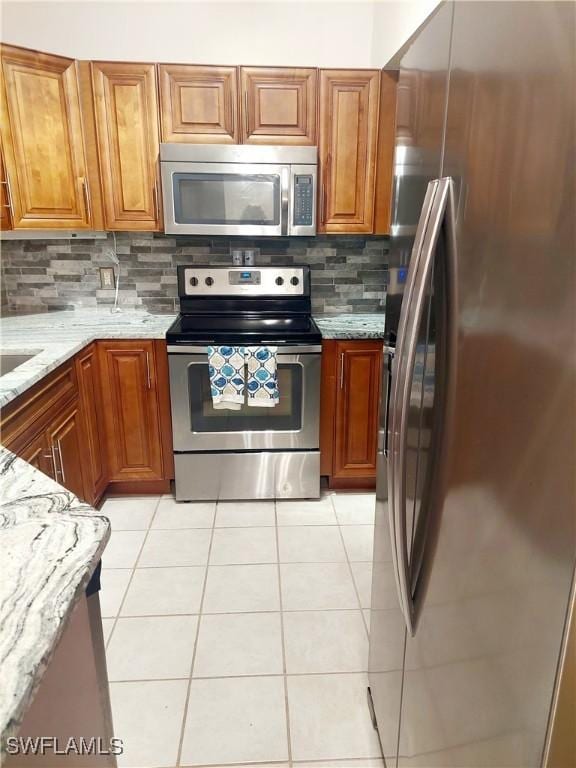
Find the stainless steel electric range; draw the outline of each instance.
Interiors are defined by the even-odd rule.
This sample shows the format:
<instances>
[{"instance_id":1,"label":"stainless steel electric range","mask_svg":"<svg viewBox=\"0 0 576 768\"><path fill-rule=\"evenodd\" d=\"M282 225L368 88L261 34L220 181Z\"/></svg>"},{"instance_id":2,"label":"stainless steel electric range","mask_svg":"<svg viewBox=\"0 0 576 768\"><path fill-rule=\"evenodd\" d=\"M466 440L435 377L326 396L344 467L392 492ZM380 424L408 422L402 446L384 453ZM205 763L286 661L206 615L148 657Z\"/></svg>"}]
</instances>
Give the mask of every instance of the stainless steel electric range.
<instances>
[{"instance_id":1,"label":"stainless steel electric range","mask_svg":"<svg viewBox=\"0 0 576 768\"><path fill-rule=\"evenodd\" d=\"M309 266L290 266L284 267L180 266L177 271L181 313L167 332L175 467L175 492L177 500L292 498L317 498L320 492L319 418L320 406L321 334L311 315ZM238 410L215 409L212 403L207 350L209 345L254 346L277 346L279 402L275 407L260 408L244 405Z\"/></svg>"}]
</instances>

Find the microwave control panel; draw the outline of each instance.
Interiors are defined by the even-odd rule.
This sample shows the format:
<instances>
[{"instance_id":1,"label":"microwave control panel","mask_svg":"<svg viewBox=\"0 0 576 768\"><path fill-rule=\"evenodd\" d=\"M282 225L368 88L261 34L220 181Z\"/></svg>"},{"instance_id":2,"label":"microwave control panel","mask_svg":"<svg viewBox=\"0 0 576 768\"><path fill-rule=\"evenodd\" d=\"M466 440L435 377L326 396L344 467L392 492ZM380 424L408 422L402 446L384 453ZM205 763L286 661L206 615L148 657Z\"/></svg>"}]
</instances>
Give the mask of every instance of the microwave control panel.
<instances>
[{"instance_id":1,"label":"microwave control panel","mask_svg":"<svg viewBox=\"0 0 576 768\"><path fill-rule=\"evenodd\" d=\"M309 174L300 174L294 176L294 205L293 224L296 226L311 226L313 222L313 177Z\"/></svg>"}]
</instances>

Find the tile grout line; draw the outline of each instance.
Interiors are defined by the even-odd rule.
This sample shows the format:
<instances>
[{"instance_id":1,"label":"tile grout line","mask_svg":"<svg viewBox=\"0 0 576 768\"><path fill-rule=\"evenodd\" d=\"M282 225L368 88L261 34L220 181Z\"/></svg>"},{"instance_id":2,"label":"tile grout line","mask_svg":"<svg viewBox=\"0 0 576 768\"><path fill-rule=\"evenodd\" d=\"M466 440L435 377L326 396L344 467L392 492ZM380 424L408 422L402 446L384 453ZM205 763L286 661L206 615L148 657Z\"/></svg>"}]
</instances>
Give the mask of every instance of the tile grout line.
<instances>
[{"instance_id":1,"label":"tile grout line","mask_svg":"<svg viewBox=\"0 0 576 768\"><path fill-rule=\"evenodd\" d=\"M280 672L239 674L213 675L205 675L194 677L193 680L222 680L237 679L260 678L302 677L321 676L352 676L366 673L364 671L356 669L357 670L325 671L318 671L296 672L284 674ZM146 682L185 681L189 680L189 677L177 677L157 678L130 678L112 681L116 683Z\"/></svg>"},{"instance_id":2,"label":"tile grout line","mask_svg":"<svg viewBox=\"0 0 576 768\"><path fill-rule=\"evenodd\" d=\"M346 561L352 581L353 586L357 599L362 620L366 634L369 641L369 632L365 617L359 592L355 579L354 574L343 534L341 525L339 521L336 508L334 507L338 525L338 529L344 550L345 551ZM368 659L366 659L366 671L367 673ZM370 562L368 561L359 561L362 562Z\"/></svg>"},{"instance_id":3,"label":"tile grout line","mask_svg":"<svg viewBox=\"0 0 576 768\"><path fill-rule=\"evenodd\" d=\"M288 765L292 767L292 752L288 690L286 655L285 643L284 618L282 592L282 582L280 562L279 537L277 511L277 503L275 499L274 504L275 532L277 559L278 588L279 592L282 656L283 668L283 679L286 725L288 760Z\"/></svg>"},{"instance_id":4,"label":"tile grout line","mask_svg":"<svg viewBox=\"0 0 576 768\"><path fill-rule=\"evenodd\" d=\"M119 619L125 601L136 571L140 558L149 535L154 518L155 518L162 495L160 495L156 504L140 548L139 548L137 556L133 565L129 570L131 570L130 576L114 619L113 624L105 644L105 650L107 650L111 641ZM114 531L111 531L111 537ZM102 568L104 573L106 569Z\"/></svg>"},{"instance_id":5,"label":"tile grout line","mask_svg":"<svg viewBox=\"0 0 576 768\"><path fill-rule=\"evenodd\" d=\"M249 609L251 610L233 611L203 611L202 616L241 616L247 614L253 614L257 615L268 614L277 614L279 610ZM118 617L124 620L125 619L160 618L181 617L196 617L200 615L198 612L189 612L176 613L138 614L126 614ZM312 613L317 612L338 613L354 611L358 608L317 608L305 608L283 609L283 613ZM104 616L103 614L102 618L108 620L117 618L115 616ZM311 565L323 565L326 563L305 563ZM345 563L338 563L344 566Z\"/></svg>"},{"instance_id":6,"label":"tile grout line","mask_svg":"<svg viewBox=\"0 0 576 768\"><path fill-rule=\"evenodd\" d=\"M217 502L214 506L214 514L207 556L205 572L200 603L199 607L198 618L194 642L193 652L189 675L181 728L176 761L176 768L181 765L181 758L185 731L189 705L193 678L193 673L196 657L198 645L198 639L201 627L203 606L205 597L208 572L214 535L217 511Z\"/></svg>"}]
</instances>

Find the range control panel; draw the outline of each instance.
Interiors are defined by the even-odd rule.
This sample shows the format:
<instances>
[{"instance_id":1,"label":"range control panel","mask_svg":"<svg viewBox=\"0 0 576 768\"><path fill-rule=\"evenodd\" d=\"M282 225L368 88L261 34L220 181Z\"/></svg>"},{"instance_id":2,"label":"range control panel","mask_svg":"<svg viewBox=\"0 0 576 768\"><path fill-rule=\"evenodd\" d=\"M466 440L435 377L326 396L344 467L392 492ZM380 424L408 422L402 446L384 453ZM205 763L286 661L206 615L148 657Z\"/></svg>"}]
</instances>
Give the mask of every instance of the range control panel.
<instances>
[{"instance_id":1,"label":"range control panel","mask_svg":"<svg viewBox=\"0 0 576 768\"><path fill-rule=\"evenodd\" d=\"M216 267L184 267L179 275L179 293L180 297L193 296L237 296L241 295L258 296L305 296L310 293L305 268L299 267L276 267L266 266L245 268L221 265Z\"/></svg>"},{"instance_id":2,"label":"range control panel","mask_svg":"<svg viewBox=\"0 0 576 768\"><path fill-rule=\"evenodd\" d=\"M314 200L313 177L309 174L300 174L294 176L294 203L293 224L296 226L311 226L313 222L313 198Z\"/></svg>"}]
</instances>

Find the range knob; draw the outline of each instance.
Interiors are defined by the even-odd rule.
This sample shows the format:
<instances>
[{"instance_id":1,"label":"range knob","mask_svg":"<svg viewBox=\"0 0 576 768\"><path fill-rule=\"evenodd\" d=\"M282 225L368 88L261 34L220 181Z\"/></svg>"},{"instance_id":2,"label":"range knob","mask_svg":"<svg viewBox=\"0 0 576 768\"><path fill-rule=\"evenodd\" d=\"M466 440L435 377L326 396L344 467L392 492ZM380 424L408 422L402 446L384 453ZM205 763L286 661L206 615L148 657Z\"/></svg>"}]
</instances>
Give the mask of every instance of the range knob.
<instances>
[{"instance_id":1,"label":"range knob","mask_svg":"<svg viewBox=\"0 0 576 768\"><path fill-rule=\"evenodd\" d=\"M199 281L197 277L193 276L194 277L191 277L189 281L190 285L195 286L197 286Z\"/></svg>"},{"instance_id":2,"label":"range knob","mask_svg":"<svg viewBox=\"0 0 576 768\"><path fill-rule=\"evenodd\" d=\"M298 277L294 276L290 279L290 281L291 285L296 286L298 285L300 281Z\"/></svg>"},{"instance_id":3,"label":"range knob","mask_svg":"<svg viewBox=\"0 0 576 768\"><path fill-rule=\"evenodd\" d=\"M278 276L275 281L275 282L278 286L282 286L284 283L284 279L280 276Z\"/></svg>"},{"instance_id":4,"label":"range knob","mask_svg":"<svg viewBox=\"0 0 576 768\"><path fill-rule=\"evenodd\" d=\"M214 281L214 279L210 276L209 276L205 278L205 283L208 287L209 286L213 285Z\"/></svg>"}]
</instances>

